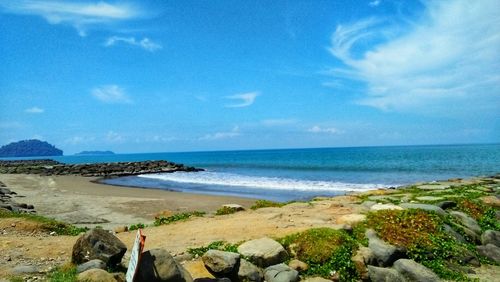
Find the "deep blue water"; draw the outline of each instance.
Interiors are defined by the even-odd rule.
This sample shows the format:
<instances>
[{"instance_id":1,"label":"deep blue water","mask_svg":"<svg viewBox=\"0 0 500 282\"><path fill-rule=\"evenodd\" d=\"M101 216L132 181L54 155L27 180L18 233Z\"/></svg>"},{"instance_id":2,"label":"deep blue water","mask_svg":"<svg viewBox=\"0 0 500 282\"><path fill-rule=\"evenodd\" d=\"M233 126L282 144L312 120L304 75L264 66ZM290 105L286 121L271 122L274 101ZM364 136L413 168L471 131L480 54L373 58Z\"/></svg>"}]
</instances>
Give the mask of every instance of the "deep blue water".
<instances>
[{"instance_id":1,"label":"deep blue water","mask_svg":"<svg viewBox=\"0 0 500 282\"><path fill-rule=\"evenodd\" d=\"M188 192L229 195L260 198L283 201L308 198L316 196L328 196L342 194L348 191L354 191L408 184L420 181L429 181L460 177L467 177L494 174L500 172L500 144L488 145L455 145L339 148L234 151L170 153L128 154L105 156L73 156L53 157L57 160L66 163L86 163L120 161L159 160L163 159L206 169L207 172L159 174L120 178L106 181L114 184L166 189Z\"/></svg>"}]
</instances>

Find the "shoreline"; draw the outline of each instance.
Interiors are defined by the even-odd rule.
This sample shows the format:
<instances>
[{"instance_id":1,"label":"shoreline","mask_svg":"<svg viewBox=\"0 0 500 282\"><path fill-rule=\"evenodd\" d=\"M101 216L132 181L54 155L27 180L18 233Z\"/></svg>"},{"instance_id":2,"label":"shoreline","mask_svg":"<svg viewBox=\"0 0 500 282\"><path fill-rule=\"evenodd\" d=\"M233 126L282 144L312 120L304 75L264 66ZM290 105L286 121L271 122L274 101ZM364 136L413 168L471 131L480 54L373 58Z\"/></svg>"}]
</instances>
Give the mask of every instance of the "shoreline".
<instances>
[{"instance_id":1,"label":"shoreline","mask_svg":"<svg viewBox=\"0 0 500 282\"><path fill-rule=\"evenodd\" d=\"M96 182L100 178L69 175L59 176L44 176L28 174L0 174L0 181L5 183L7 187L18 194L13 200L34 205L38 214L49 217L79 226L93 227L98 225L106 228L110 228L142 222L147 223L154 221L155 215L194 211L213 212L225 204L239 204L248 209L257 199L197 194L163 190L110 185Z\"/></svg>"}]
</instances>

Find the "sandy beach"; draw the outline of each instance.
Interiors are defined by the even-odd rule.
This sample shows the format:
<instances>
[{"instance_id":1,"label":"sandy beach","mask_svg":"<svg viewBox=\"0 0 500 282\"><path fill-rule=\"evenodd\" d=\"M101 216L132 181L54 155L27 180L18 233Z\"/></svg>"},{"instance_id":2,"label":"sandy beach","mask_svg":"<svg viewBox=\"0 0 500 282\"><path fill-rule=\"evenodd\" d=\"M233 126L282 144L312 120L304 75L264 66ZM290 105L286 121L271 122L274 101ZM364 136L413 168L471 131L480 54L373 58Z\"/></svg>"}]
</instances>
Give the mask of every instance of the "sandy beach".
<instances>
[{"instance_id":1,"label":"sandy beach","mask_svg":"<svg viewBox=\"0 0 500 282\"><path fill-rule=\"evenodd\" d=\"M139 223L152 223L155 215L162 212L167 213L174 213L190 211L195 211L213 212L225 204L233 203L248 207L255 203L254 199L193 194L160 190L112 186L93 182L98 179L94 177L70 176L46 176L19 174L0 174L0 181L3 182L20 196L14 199L18 202L33 204L39 214L77 225L91 227L97 225L111 229L117 226Z\"/></svg>"}]
</instances>

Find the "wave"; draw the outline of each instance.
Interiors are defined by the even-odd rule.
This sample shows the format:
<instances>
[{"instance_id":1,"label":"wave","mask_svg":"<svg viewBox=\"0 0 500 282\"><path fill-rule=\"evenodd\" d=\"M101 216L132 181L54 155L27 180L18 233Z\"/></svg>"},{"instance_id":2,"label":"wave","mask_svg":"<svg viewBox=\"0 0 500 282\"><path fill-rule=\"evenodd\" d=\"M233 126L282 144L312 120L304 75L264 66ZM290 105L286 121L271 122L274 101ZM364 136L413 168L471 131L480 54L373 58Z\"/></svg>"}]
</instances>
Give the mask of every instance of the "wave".
<instances>
[{"instance_id":1,"label":"wave","mask_svg":"<svg viewBox=\"0 0 500 282\"><path fill-rule=\"evenodd\" d=\"M179 172L169 173L149 174L139 175L139 177L179 183L205 185L232 186L262 189L288 190L309 191L362 191L387 187L387 185L379 184L368 184L348 183L329 181L301 180L288 178L271 177L249 176L231 173L204 171L202 172Z\"/></svg>"}]
</instances>

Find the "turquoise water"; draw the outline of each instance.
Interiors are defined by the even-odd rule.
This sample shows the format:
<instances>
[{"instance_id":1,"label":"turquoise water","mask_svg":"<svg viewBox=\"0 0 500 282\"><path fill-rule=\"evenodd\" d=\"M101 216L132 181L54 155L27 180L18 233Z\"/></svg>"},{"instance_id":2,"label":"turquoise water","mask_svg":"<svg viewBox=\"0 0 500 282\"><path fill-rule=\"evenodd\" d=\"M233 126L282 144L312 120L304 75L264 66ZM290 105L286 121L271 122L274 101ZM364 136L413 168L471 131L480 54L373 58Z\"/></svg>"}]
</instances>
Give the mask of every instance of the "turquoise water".
<instances>
[{"instance_id":1,"label":"turquoise water","mask_svg":"<svg viewBox=\"0 0 500 282\"><path fill-rule=\"evenodd\" d=\"M500 172L500 143L490 145L464 145L337 148L273 150L166 153L131 154L104 156L73 156L53 157L57 160L66 163L87 163L121 161L166 160L206 169L206 172L157 174L128 177L106 180L111 184L145 187L199 193L240 196L284 201L310 198L316 196L329 196L342 194L348 191L360 191L382 187L397 186L422 181L441 180L451 178L490 175Z\"/></svg>"}]
</instances>

